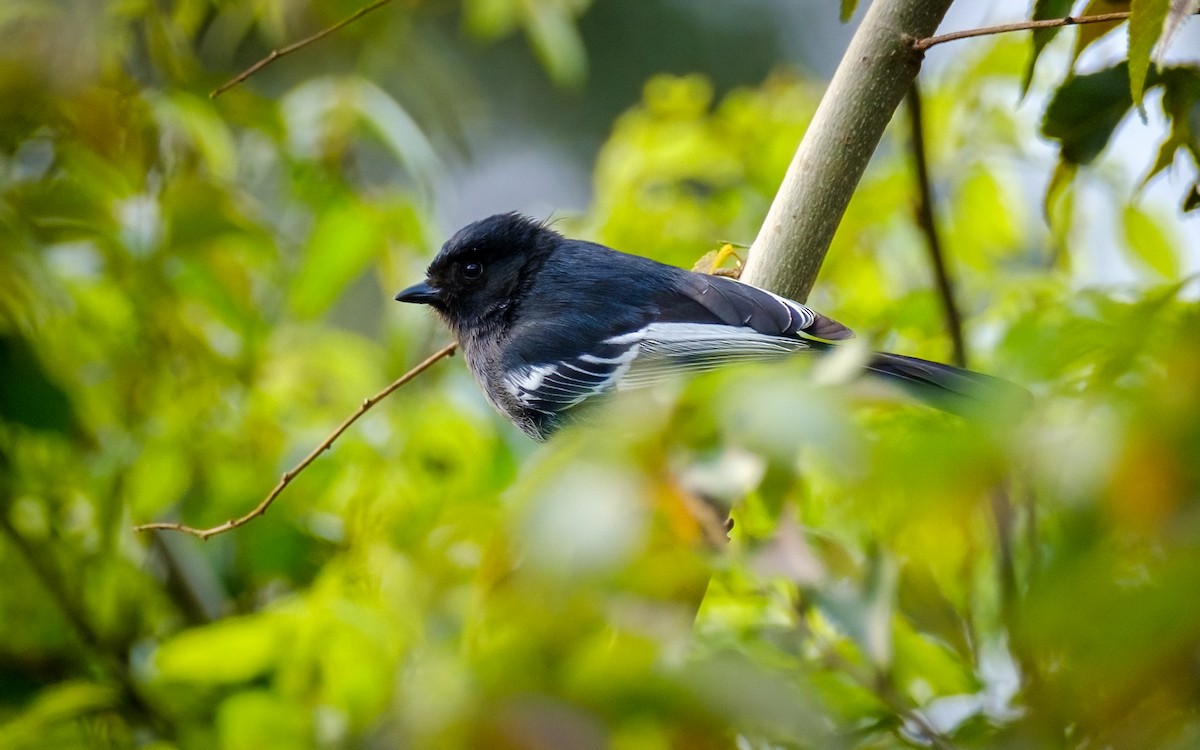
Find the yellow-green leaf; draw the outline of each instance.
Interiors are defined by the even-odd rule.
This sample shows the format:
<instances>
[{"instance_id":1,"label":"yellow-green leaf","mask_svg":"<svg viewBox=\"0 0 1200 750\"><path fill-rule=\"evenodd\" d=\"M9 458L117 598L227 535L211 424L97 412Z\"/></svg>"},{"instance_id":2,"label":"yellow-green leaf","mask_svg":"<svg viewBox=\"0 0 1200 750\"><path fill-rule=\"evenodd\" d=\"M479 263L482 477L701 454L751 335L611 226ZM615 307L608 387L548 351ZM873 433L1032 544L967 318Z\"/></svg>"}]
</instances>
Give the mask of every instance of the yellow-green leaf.
<instances>
[{"instance_id":1,"label":"yellow-green leaf","mask_svg":"<svg viewBox=\"0 0 1200 750\"><path fill-rule=\"evenodd\" d=\"M383 239L378 230L378 220L374 213L359 203L349 202L329 209L320 218L310 238L302 267L290 290L292 308L297 315L307 317L319 315L335 302L348 285L365 269L373 257L384 248Z\"/></svg>"},{"instance_id":2,"label":"yellow-green leaf","mask_svg":"<svg viewBox=\"0 0 1200 750\"><path fill-rule=\"evenodd\" d=\"M463 5L464 21L466 28L472 33L487 41L501 38L512 32L519 20L517 4L511 0L470 0Z\"/></svg>"},{"instance_id":3,"label":"yellow-green leaf","mask_svg":"<svg viewBox=\"0 0 1200 750\"><path fill-rule=\"evenodd\" d=\"M182 632L163 644L158 650L155 661L160 677L169 681L221 684L244 682L264 674L275 665L284 641L280 629L281 621L273 616L258 615L224 620L214 624Z\"/></svg>"},{"instance_id":4,"label":"yellow-green leaf","mask_svg":"<svg viewBox=\"0 0 1200 750\"><path fill-rule=\"evenodd\" d=\"M1060 206L1059 199L1066 196L1079 166L1068 161L1060 161L1056 166L1047 187L1043 201L1043 211L1046 218L1050 219L1058 214L1057 210Z\"/></svg>"},{"instance_id":5,"label":"yellow-green leaf","mask_svg":"<svg viewBox=\"0 0 1200 750\"><path fill-rule=\"evenodd\" d=\"M16 748L51 747L45 738L55 727L101 711L110 711L120 704L118 692L114 687L73 679L49 685L40 692L14 716L6 715L4 723L0 723L0 747Z\"/></svg>"},{"instance_id":6,"label":"yellow-green leaf","mask_svg":"<svg viewBox=\"0 0 1200 750\"><path fill-rule=\"evenodd\" d=\"M1165 277L1172 278L1179 274L1179 259L1172 240L1159 219L1134 205L1129 205L1124 209L1122 221L1126 244L1133 256L1147 267Z\"/></svg>"},{"instance_id":7,"label":"yellow-green leaf","mask_svg":"<svg viewBox=\"0 0 1200 750\"><path fill-rule=\"evenodd\" d=\"M1130 90L1134 102L1142 112L1142 101L1153 48L1162 33L1169 6L1169 0L1132 0L1130 7L1129 46L1128 50L1129 64Z\"/></svg>"},{"instance_id":8,"label":"yellow-green leaf","mask_svg":"<svg viewBox=\"0 0 1200 750\"><path fill-rule=\"evenodd\" d=\"M253 690L234 694L222 702L217 712L216 723L217 734L220 738L219 746L226 750L253 750L266 747L277 748L281 750L308 748L313 747L312 713L304 709L298 702L265 690Z\"/></svg>"},{"instance_id":9,"label":"yellow-green leaf","mask_svg":"<svg viewBox=\"0 0 1200 750\"><path fill-rule=\"evenodd\" d=\"M560 85L577 86L583 83L587 68L583 42L576 27L574 18L564 4L550 0L527 3L526 31L534 50L552 78Z\"/></svg>"}]
</instances>

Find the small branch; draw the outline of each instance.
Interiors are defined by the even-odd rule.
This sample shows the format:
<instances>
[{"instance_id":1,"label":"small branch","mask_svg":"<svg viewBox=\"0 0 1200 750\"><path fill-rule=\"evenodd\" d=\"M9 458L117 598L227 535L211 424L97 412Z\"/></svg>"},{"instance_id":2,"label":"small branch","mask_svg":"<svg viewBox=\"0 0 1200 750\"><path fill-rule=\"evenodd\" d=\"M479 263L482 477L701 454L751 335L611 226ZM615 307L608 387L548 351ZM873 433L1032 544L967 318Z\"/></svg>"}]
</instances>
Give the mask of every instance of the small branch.
<instances>
[{"instance_id":1,"label":"small branch","mask_svg":"<svg viewBox=\"0 0 1200 750\"><path fill-rule=\"evenodd\" d=\"M952 343L954 365L966 367L966 353L962 328L962 318L957 304L952 282L945 258L933 211L933 199L924 134L922 101L918 84L915 79L907 97L911 136L911 145L918 190L916 213L917 223L924 236L934 272L936 285L943 309L947 331Z\"/></svg>"},{"instance_id":2,"label":"small branch","mask_svg":"<svg viewBox=\"0 0 1200 750\"><path fill-rule=\"evenodd\" d=\"M284 473L278 483L264 499L249 513L216 526L202 529L175 522L159 522L142 524L134 527L134 531L168 530L191 534L205 541L212 536L237 528L264 514L279 495L295 478L324 452L329 449L338 437L373 406L423 372L439 360L452 355L458 343L451 343L421 362L374 396L364 400L355 412L348 417L324 440L293 468Z\"/></svg>"},{"instance_id":3,"label":"small branch","mask_svg":"<svg viewBox=\"0 0 1200 750\"><path fill-rule=\"evenodd\" d=\"M991 500L998 552L997 565L999 578L1000 600L1000 609L1006 626L1013 627L1017 620L1018 592L1014 552L1014 533L1015 515L1007 485L1003 483L995 487L991 494Z\"/></svg>"},{"instance_id":4,"label":"small branch","mask_svg":"<svg viewBox=\"0 0 1200 750\"><path fill-rule=\"evenodd\" d=\"M935 45L967 38L1028 30L1122 21L1130 17L1130 11L1123 11L1087 16L1025 21L993 26L971 29L919 39L912 43L915 50L922 52Z\"/></svg>"},{"instance_id":5,"label":"small branch","mask_svg":"<svg viewBox=\"0 0 1200 750\"><path fill-rule=\"evenodd\" d=\"M238 85L260 70L283 56L290 54L318 41L371 12L391 2L391 0L377 0L369 5L363 7L348 17L336 23L301 40L278 49L272 50L268 55L252 65L236 76L210 92L210 99L214 99L229 89Z\"/></svg>"}]
</instances>

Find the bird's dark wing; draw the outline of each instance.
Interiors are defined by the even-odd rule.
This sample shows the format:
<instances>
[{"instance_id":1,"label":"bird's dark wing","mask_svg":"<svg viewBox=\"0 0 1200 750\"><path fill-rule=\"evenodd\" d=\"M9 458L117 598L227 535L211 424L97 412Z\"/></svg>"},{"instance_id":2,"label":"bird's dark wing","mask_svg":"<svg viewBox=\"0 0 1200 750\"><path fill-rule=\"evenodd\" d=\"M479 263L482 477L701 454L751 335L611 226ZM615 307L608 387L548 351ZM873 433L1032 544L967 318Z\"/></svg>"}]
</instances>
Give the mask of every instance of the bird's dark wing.
<instances>
[{"instance_id":1,"label":"bird's dark wing","mask_svg":"<svg viewBox=\"0 0 1200 750\"><path fill-rule=\"evenodd\" d=\"M819 342L832 342L853 337L853 332L841 324L801 304L747 284L723 277L687 272L680 275L660 301L659 322L676 322L718 324L738 328L748 328L759 334Z\"/></svg>"},{"instance_id":2,"label":"bird's dark wing","mask_svg":"<svg viewBox=\"0 0 1200 750\"><path fill-rule=\"evenodd\" d=\"M803 305L731 279L681 271L667 284L660 285L642 309L640 318L627 316L622 326L595 344L582 341L552 347L568 353L549 361L521 362L504 373L503 385L522 407L544 414L557 414L607 390L640 387L681 374L707 371L736 362L769 359L854 336L849 329ZM542 354L550 349L542 338Z\"/></svg>"},{"instance_id":3,"label":"bird's dark wing","mask_svg":"<svg viewBox=\"0 0 1200 750\"><path fill-rule=\"evenodd\" d=\"M645 327L618 338L638 342L639 351L629 368L615 384L620 388L644 386L678 373L708 371L730 363L768 359L800 350L825 346L831 342L853 337L849 328L800 304L758 288L726 278L693 273L682 273L658 298L658 314Z\"/></svg>"}]
</instances>

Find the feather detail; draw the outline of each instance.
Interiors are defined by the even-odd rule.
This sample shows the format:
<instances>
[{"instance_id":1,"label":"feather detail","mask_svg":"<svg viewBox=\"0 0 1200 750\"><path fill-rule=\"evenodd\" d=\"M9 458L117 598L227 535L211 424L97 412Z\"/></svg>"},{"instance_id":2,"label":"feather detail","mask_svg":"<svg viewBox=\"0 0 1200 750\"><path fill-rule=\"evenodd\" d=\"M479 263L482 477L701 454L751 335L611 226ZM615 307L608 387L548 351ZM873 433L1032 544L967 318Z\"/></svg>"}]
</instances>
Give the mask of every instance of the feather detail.
<instances>
[{"instance_id":1,"label":"feather detail","mask_svg":"<svg viewBox=\"0 0 1200 750\"><path fill-rule=\"evenodd\" d=\"M1001 404L1017 413L1023 413L1032 406L1032 396L1026 389L1002 379L949 365L897 354L877 352L872 355L864 367L869 373L886 378L921 400L950 412L964 414L976 409L983 404Z\"/></svg>"},{"instance_id":2,"label":"feather detail","mask_svg":"<svg viewBox=\"0 0 1200 750\"><path fill-rule=\"evenodd\" d=\"M728 326L751 329L761 334L829 342L852 338L854 334L849 328L801 304L747 284L729 278L687 273L678 281L673 299L661 300L662 309L658 322L718 323Z\"/></svg>"},{"instance_id":3,"label":"feather detail","mask_svg":"<svg viewBox=\"0 0 1200 750\"><path fill-rule=\"evenodd\" d=\"M627 372L640 351L640 343L634 339L616 345L610 340L605 342L601 354L584 354L557 362L525 366L505 373L502 379L504 387L522 407L547 415L557 414L615 387Z\"/></svg>"}]
</instances>

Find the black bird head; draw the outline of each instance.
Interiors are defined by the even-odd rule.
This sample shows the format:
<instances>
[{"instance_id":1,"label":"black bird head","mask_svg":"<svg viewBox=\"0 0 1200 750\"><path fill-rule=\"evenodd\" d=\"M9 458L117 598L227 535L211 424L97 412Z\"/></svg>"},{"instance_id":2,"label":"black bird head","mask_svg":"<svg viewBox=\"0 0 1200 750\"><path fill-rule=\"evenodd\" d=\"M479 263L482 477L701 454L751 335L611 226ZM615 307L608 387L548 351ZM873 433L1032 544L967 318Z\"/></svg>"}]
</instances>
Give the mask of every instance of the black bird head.
<instances>
[{"instance_id":1,"label":"black bird head","mask_svg":"<svg viewBox=\"0 0 1200 750\"><path fill-rule=\"evenodd\" d=\"M461 340L468 333L492 327L510 316L522 289L530 285L539 268L564 238L541 223L516 212L491 216L466 226L449 238L427 269L426 280L405 289L396 295L395 300L431 305Z\"/></svg>"}]
</instances>

